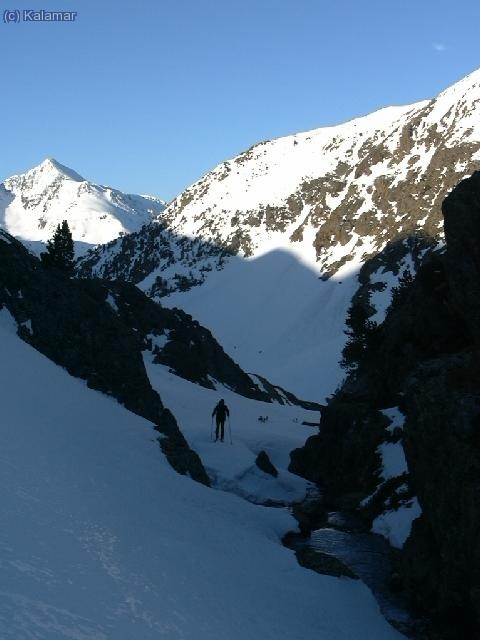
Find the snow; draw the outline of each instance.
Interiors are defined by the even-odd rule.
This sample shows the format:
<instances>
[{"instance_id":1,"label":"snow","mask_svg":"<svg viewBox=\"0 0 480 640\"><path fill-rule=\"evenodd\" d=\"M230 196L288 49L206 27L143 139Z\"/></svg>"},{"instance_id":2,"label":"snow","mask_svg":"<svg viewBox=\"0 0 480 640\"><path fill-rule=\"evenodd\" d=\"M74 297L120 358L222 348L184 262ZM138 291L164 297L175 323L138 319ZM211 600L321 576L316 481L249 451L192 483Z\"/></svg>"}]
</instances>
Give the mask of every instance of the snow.
<instances>
[{"instance_id":1,"label":"snow","mask_svg":"<svg viewBox=\"0 0 480 640\"><path fill-rule=\"evenodd\" d=\"M207 389L183 379L170 372L167 366L154 364L150 352L144 352L144 362L152 385L160 394L167 406L172 407L182 432L191 446L199 455L215 487L219 489L236 493L257 504L272 501L289 503L302 500L310 484L299 476L289 473L290 453L293 449L302 446L309 434L301 422L318 420L318 413L305 410L295 406L288 406L250 400L233 392L216 382L216 390ZM224 399L231 414L226 423L224 443L212 442L215 426L211 413L220 398ZM279 472L278 479L261 471L255 464L256 457L263 449ZM264 424L257 419L261 416L268 416L268 421Z\"/></svg>"},{"instance_id":2,"label":"snow","mask_svg":"<svg viewBox=\"0 0 480 640\"><path fill-rule=\"evenodd\" d=\"M391 407L381 411L381 413L391 421L387 429L391 433L398 428L403 428L405 417L398 407Z\"/></svg>"},{"instance_id":3,"label":"snow","mask_svg":"<svg viewBox=\"0 0 480 640\"><path fill-rule=\"evenodd\" d=\"M408 468L403 447L400 441L396 443L384 443L380 445L379 450L382 460L383 465L382 476L384 480L387 480L401 475L408 472Z\"/></svg>"},{"instance_id":4,"label":"snow","mask_svg":"<svg viewBox=\"0 0 480 640\"><path fill-rule=\"evenodd\" d=\"M376 272L371 275L370 283L378 283L383 286L382 290L373 291L370 297L370 304L377 310L370 318L370 320L380 324L384 321L392 299L392 291L394 287L398 287L399 280L408 271L415 277L416 269L411 254L407 253L401 264L397 275L390 271L382 267Z\"/></svg>"},{"instance_id":5,"label":"snow","mask_svg":"<svg viewBox=\"0 0 480 640\"><path fill-rule=\"evenodd\" d=\"M374 520L372 527L372 532L377 533L385 537L390 543L394 547L399 549L403 547L410 533L413 521L421 515L421 509L416 497L407 504L402 506L396 511L391 510L382 514Z\"/></svg>"},{"instance_id":6,"label":"snow","mask_svg":"<svg viewBox=\"0 0 480 640\"><path fill-rule=\"evenodd\" d=\"M410 502L401 504L398 509L385 511L373 521L371 531L384 536L395 548L402 548L410 533L413 521L421 515L421 509L415 496ZM382 462L382 470L381 475L384 482L409 472L403 446L401 440L395 443L385 442L378 447ZM391 421L387 429L391 435L397 429L403 429L405 417L398 407L390 407L380 412ZM362 503L363 507L374 496L369 496ZM396 491L408 488L404 485ZM379 486L373 495L379 491Z\"/></svg>"},{"instance_id":7,"label":"snow","mask_svg":"<svg viewBox=\"0 0 480 640\"><path fill-rule=\"evenodd\" d=\"M370 296L370 304L377 310L369 319L377 324L381 324L385 318L387 310L391 302L392 288L398 285L398 278L391 272L385 271L383 267L371 275L370 282L380 284L383 288L380 290L373 291Z\"/></svg>"},{"instance_id":8,"label":"snow","mask_svg":"<svg viewBox=\"0 0 480 640\"><path fill-rule=\"evenodd\" d=\"M0 330L2 330L6 333L12 335L17 335L17 323L13 317L6 308L0 307Z\"/></svg>"},{"instance_id":9,"label":"snow","mask_svg":"<svg viewBox=\"0 0 480 640\"><path fill-rule=\"evenodd\" d=\"M4 309L0 313L0 402L1 410L0 485L0 559L3 579L0 588L0 626L4 640L120 640L168 638L172 640L250 639L301 640L394 640L402 637L383 620L369 590L359 582L319 575L298 566L292 552L281 545L280 537L295 524L286 510L255 506L234 495L210 489L174 472L163 458L151 424L72 377L17 338L15 322Z\"/></svg>"},{"instance_id":10,"label":"snow","mask_svg":"<svg viewBox=\"0 0 480 640\"><path fill-rule=\"evenodd\" d=\"M118 307L116 302L115 297L110 291L107 296L106 301L112 309L114 312L118 314Z\"/></svg>"},{"instance_id":11,"label":"snow","mask_svg":"<svg viewBox=\"0 0 480 640\"><path fill-rule=\"evenodd\" d=\"M146 339L150 341L152 345L152 352L155 347L161 351L169 341L170 332L169 330L165 330L164 334L160 335L156 335L150 334L146 336Z\"/></svg>"},{"instance_id":12,"label":"snow","mask_svg":"<svg viewBox=\"0 0 480 640\"><path fill-rule=\"evenodd\" d=\"M251 260L231 259L221 271L212 271L204 284L184 293L176 293L161 300L165 306L180 307L209 329L227 352L246 371L259 374L305 399L321 402L332 393L344 378L344 372L338 364L345 341L344 322L352 296L358 286L355 270L340 280L320 281L318 271L306 266L293 252L277 250Z\"/></svg>"},{"instance_id":13,"label":"snow","mask_svg":"<svg viewBox=\"0 0 480 640\"><path fill-rule=\"evenodd\" d=\"M378 451L381 457L382 463L382 477L384 481L400 476L405 473L408 473L408 467L403 447L402 441L400 440L394 443L390 442L385 442L378 447ZM387 429L391 435L397 429L403 429L405 417L398 407L390 407L380 412L391 421Z\"/></svg>"}]
</instances>

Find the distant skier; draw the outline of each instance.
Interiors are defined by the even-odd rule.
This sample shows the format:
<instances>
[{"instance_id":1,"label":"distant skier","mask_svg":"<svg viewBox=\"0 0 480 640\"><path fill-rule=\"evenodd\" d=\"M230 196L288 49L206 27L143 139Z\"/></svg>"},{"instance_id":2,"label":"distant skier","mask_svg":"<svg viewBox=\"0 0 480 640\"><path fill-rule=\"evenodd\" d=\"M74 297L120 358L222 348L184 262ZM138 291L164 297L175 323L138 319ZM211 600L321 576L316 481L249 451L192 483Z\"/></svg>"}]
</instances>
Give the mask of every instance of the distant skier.
<instances>
[{"instance_id":1,"label":"distant skier","mask_svg":"<svg viewBox=\"0 0 480 640\"><path fill-rule=\"evenodd\" d=\"M214 409L212 413L212 418L215 414L216 418L216 434L215 441L217 441L220 434L220 439L223 443L224 439L224 426L226 418L229 414L229 409L222 398L218 403Z\"/></svg>"}]
</instances>

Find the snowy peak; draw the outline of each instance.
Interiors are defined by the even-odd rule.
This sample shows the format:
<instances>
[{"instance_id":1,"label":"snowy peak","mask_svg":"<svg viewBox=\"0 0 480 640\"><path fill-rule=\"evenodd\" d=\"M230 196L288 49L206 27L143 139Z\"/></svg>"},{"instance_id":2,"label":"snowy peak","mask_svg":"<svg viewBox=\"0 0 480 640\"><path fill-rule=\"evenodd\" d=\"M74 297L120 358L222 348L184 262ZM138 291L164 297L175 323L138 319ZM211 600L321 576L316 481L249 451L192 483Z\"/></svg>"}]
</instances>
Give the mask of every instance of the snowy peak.
<instances>
[{"instance_id":1,"label":"snowy peak","mask_svg":"<svg viewBox=\"0 0 480 640\"><path fill-rule=\"evenodd\" d=\"M29 171L28 171L26 175L33 174L37 176L42 174L53 181L59 177L66 178L78 182L82 182L86 180L76 172L55 160L54 158L47 158L40 164Z\"/></svg>"},{"instance_id":2,"label":"snowy peak","mask_svg":"<svg viewBox=\"0 0 480 640\"><path fill-rule=\"evenodd\" d=\"M42 250L45 242L51 237L57 225L67 218L76 244L77 256L93 246L111 241L120 236L136 231L162 213L165 206L163 201L152 196L143 196L127 194L107 186L99 185L89 182L76 172L53 159L46 159L42 163L23 174L12 176L0 185L0 226L24 242L32 249L37 252Z\"/></svg>"}]
</instances>

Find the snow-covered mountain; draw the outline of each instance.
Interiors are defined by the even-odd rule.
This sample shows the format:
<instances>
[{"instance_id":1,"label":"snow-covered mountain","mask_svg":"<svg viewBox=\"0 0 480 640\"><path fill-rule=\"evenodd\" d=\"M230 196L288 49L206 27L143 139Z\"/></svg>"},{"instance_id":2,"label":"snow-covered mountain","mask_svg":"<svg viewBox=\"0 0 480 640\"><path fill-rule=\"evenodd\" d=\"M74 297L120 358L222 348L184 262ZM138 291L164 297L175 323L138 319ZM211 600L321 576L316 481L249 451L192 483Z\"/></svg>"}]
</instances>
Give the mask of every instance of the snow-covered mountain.
<instances>
[{"instance_id":1,"label":"snow-covered mountain","mask_svg":"<svg viewBox=\"0 0 480 640\"><path fill-rule=\"evenodd\" d=\"M53 159L48 159L26 173L10 177L0 184L0 226L35 250L41 250L45 242L52 236L57 224L67 218L76 246L78 256L93 246L108 242L125 234L137 231L145 224L150 222L163 211L165 203L156 197L125 194L109 187L95 184L87 181L76 172L62 165Z\"/></svg>"},{"instance_id":2,"label":"snow-covered mountain","mask_svg":"<svg viewBox=\"0 0 480 640\"><path fill-rule=\"evenodd\" d=\"M392 287L407 265L414 271L416 262L442 239L441 201L450 188L480 165L480 69L432 99L402 107L390 107L335 127L323 128L258 144L231 160L222 163L172 201L159 220L136 233L99 248L87 255L79 265L79 274L128 279L156 298L171 294L163 303L179 305L207 326L244 368L257 371L305 396L314 393L317 397L330 393L342 378L337 364L344 341L344 321L349 304L359 286L358 273L368 257L377 256L374 268L362 274L363 298L377 321L382 321Z\"/></svg>"}]
</instances>

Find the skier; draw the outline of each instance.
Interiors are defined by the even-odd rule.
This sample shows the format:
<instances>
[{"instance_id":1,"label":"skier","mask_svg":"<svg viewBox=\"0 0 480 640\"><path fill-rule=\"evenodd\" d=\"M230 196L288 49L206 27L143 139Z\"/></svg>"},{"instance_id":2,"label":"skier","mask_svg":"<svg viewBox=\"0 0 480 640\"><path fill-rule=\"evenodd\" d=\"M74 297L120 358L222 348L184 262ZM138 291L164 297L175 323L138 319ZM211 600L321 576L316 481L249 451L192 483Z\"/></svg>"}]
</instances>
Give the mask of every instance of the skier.
<instances>
[{"instance_id":1,"label":"skier","mask_svg":"<svg viewBox=\"0 0 480 640\"><path fill-rule=\"evenodd\" d=\"M220 435L221 442L225 441L224 440L224 427L226 416L229 416L229 409L222 398L218 403L214 409L212 413L212 417L216 414L216 434L215 441L217 441Z\"/></svg>"}]
</instances>

